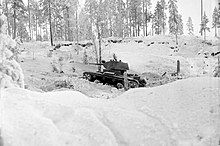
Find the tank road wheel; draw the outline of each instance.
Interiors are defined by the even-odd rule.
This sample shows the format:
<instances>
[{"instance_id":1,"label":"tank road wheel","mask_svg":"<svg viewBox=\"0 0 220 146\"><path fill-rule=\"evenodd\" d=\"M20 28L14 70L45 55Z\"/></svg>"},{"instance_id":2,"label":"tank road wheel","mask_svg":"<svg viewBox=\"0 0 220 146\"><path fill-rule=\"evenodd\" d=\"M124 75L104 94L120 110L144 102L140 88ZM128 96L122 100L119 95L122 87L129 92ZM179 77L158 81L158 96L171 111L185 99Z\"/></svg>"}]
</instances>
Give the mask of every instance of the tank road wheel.
<instances>
[{"instance_id":1,"label":"tank road wheel","mask_svg":"<svg viewBox=\"0 0 220 146\"><path fill-rule=\"evenodd\" d=\"M117 83L117 85L116 85L118 89L122 89L124 87L122 83Z\"/></svg>"},{"instance_id":2,"label":"tank road wheel","mask_svg":"<svg viewBox=\"0 0 220 146\"><path fill-rule=\"evenodd\" d=\"M129 81L129 87L132 88L138 88L139 86L137 82L133 81Z\"/></svg>"},{"instance_id":3,"label":"tank road wheel","mask_svg":"<svg viewBox=\"0 0 220 146\"><path fill-rule=\"evenodd\" d=\"M92 80L92 76L89 74L85 74L85 79L91 81Z\"/></svg>"},{"instance_id":4,"label":"tank road wheel","mask_svg":"<svg viewBox=\"0 0 220 146\"><path fill-rule=\"evenodd\" d=\"M93 82L97 84L101 82L100 81L96 79L96 80Z\"/></svg>"}]
</instances>

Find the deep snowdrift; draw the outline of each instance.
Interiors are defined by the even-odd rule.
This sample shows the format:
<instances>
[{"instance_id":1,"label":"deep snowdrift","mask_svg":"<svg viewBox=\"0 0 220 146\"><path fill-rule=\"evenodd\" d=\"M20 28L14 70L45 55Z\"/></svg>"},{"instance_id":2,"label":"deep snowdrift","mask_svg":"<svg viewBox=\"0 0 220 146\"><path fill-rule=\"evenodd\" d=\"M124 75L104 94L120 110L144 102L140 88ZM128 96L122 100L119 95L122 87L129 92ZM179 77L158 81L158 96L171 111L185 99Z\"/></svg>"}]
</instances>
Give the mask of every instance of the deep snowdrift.
<instances>
[{"instance_id":1,"label":"deep snowdrift","mask_svg":"<svg viewBox=\"0 0 220 146\"><path fill-rule=\"evenodd\" d=\"M217 145L219 142L219 135L217 127L219 127L220 85L220 78L193 78L172 83L158 87L145 89L143 88L130 90L118 98L109 100L103 99L92 99L78 92L72 91L67 91L44 93L39 93L17 88L9 88L1 91L1 100L0 104L1 112L1 121L2 133L5 145L16 146L31 146L35 145L39 146L86 145L157 145L177 145L196 144Z\"/></svg>"}]
</instances>

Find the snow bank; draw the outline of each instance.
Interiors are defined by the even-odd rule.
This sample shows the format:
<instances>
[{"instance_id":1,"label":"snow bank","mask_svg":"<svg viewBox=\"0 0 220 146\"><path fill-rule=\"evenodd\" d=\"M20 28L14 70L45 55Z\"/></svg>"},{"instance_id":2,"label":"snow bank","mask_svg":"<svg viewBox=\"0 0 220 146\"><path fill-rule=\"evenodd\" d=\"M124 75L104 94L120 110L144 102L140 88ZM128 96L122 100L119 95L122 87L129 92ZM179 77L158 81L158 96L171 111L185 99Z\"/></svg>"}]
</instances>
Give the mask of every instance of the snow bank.
<instances>
[{"instance_id":1,"label":"snow bank","mask_svg":"<svg viewBox=\"0 0 220 146\"><path fill-rule=\"evenodd\" d=\"M220 80L217 78L195 78L180 81L162 86L148 89L144 88L130 90L118 98L109 100L90 98L76 91L65 91L45 93L39 93L17 88L9 88L2 90L0 106L3 112L0 113L2 128L2 133L5 145L15 146L19 145L26 146L39 145L56 146L69 145L73 146L80 145L107 145L111 146L116 145L173 145L198 144L217 145L218 140L217 129L219 122L219 95Z\"/></svg>"},{"instance_id":2,"label":"snow bank","mask_svg":"<svg viewBox=\"0 0 220 146\"><path fill-rule=\"evenodd\" d=\"M97 100L89 98L78 92L62 92L38 93L16 88L3 89L1 101L3 109L2 122L2 127L3 138L6 145L14 146L21 145L25 146L40 145L52 145L50 146L59 145L104 145L137 145L141 144L146 145L152 144L157 145L172 145L173 141L170 136L169 130L157 120L146 116L139 112L134 110L127 110L117 107L117 105L113 106L109 105L108 101L104 100Z\"/></svg>"},{"instance_id":3,"label":"snow bank","mask_svg":"<svg viewBox=\"0 0 220 146\"><path fill-rule=\"evenodd\" d=\"M168 84L163 86L147 89L141 89L130 90L117 99L119 99L116 104L120 105L125 108L128 107L133 107L134 109L144 113L149 116L151 116L159 120L166 125L173 131L175 136L180 141L178 142L187 144L210 145L218 145L220 138L219 128L220 126L220 118L219 120L220 112L220 78L192 78L191 79L183 80Z\"/></svg>"}]
</instances>

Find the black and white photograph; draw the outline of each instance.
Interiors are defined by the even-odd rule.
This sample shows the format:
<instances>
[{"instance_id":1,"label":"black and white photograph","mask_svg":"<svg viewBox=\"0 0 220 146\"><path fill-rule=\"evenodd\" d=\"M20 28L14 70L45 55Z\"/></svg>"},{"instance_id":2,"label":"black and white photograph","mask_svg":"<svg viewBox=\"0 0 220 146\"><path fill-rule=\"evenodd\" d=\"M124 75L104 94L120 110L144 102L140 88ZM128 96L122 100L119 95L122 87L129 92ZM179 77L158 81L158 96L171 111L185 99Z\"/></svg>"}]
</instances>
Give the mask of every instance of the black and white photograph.
<instances>
[{"instance_id":1,"label":"black and white photograph","mask_svg":"<svg viewBox=\"0 0 220 146\"><path fill-rule=\"evenodd\" d=\"M0 0L0 146L220 146L220 0Z\"/></svg>"}]
</instances>

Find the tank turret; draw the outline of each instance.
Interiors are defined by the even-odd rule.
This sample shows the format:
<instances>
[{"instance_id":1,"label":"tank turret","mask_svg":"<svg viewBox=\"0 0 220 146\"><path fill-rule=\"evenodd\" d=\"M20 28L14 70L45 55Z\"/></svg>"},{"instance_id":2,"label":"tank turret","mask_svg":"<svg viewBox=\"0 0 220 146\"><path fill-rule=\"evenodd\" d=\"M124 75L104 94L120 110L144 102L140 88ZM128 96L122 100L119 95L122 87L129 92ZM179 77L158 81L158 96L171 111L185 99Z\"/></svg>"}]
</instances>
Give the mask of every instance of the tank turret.
<instances>
[{"instance_id":1,"label":"tank turret","mask_svg":"<svg viewBox=\"0 0 220 146\"><path fill-rule=\"evenodd\" d=\"M107 62L103 60L101 64L99 63L90 63L88 64L97 65L103 65L105 69L104 68L103 72L107 72L111 71L109 72L114 72L118 74L122 74L121 75L126 71L130 69L129 68L128 63L125 63L121 61L117 61L113 60L107 61Z\"/></svg>"},{"instance_id":2,"label":"tank turret","mask_svg":"<svg viewBox=\"0 0 220 146\"><path fill-rule=\"evenodd\" d=\"M117 61L112 60L108 61L104 63L103 64L104 67L108 70L118 70L125 71L129 70L129 68L128 63L125 63L121 61Z\"/></svg>"}]
</instances>

